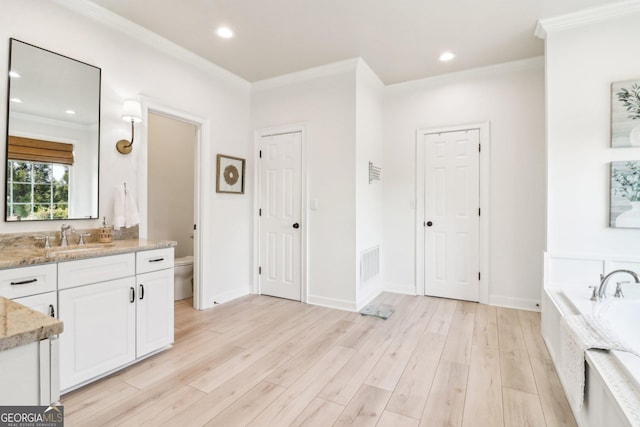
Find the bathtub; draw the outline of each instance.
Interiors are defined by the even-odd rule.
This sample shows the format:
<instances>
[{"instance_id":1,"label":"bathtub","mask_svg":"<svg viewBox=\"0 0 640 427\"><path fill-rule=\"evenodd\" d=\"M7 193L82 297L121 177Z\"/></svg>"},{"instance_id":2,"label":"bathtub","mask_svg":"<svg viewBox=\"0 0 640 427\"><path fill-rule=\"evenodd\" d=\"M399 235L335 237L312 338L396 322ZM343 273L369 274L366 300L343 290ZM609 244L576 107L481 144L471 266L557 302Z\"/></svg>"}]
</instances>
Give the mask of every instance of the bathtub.
<instances>
[{"instance_id":1,"label":"bathtub","mask_svg":"<svg viewBox=\"0 0 640 427\"><path fill-rule=\"evenodd\" d=\"M619 336L623 339L626 344L640 354L640 300L627 300L615 298L611 298L595 306L596 314L610 323L615 331L619 332ZM640 357L632 353L619 351L612 351L612 357L620 367L629 377L635 390L640 391Z\"/></svg>"},{"instance_id":2,"label":"bathtub","mask_svg":"<svg viewBox=\"0 0 640 427\"><path fill-rule=\"evenodd\" d=\"M634 349L640 355L640 300L636 299L627 300L623 298L610 297L604 301L598 302L593 302L583 295L570 294L563 292L564 296L577 311L584 314L593 314L607 321L615 331L619 333L619 337L629 346ZM640 392L640 358L632 353L617 351L610 351L612 358L629 378L634 388Z\"/></svg>"},{"instance_id":3,"label":"bathtub","mask_svg":"<svg viewBox=\"0 0 640 427\"><path fill-rule=\"evenodd\" d=\"M585 390L585 403L582 409L573 412L580 427L611 426L640 426L640 357L628 352L616 351L605 352L597 351L587 351L587 384ZM558 366L561 349L560 338L560 319L564 316L574 314L593 314L607 321L625 343L640 352L640 299L622 299L611 297L604 301L598 302L591 301L589 291L575 292L545 290L543 300L543 336L556 367Z\"/></svg>"}]
</instances>

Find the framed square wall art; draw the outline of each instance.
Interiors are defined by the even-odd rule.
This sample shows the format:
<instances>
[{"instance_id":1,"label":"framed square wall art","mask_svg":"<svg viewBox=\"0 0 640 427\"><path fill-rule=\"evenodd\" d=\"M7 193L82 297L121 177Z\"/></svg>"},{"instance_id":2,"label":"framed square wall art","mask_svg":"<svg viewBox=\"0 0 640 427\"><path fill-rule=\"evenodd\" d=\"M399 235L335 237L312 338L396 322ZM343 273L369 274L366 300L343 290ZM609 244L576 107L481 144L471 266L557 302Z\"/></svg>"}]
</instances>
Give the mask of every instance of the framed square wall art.
<instances>
[{"instance_id":1,"label":"framed square wall art","mask_svg":"<svg viewBox=\"0 0 640 427\"><path fill-rule=\"evenodd\" d=\"M611 190L610 213L610 226L617 228L640 228L640 160L634 161L617 161L611 163Z\"/></svg>"},{"instance_id":2,"label":"framed square wall art","mask_svg":"<svg viewBox=\"0 0 640 427\"><path fill-rule=\"evenodd\" d=\"M611 147L640 147L640 79L612 83L611 88Z\"/></svg>"},{"instance_id":3,"label":"framed square wall art","mask_svg":"<svg viewBox=\"0 0 640 427\"><path fill-rule=\"evenodd\" d=\"M217 159L216 192L221 193L244 194L245 176L245 159L219 154L218 153Z\"/></svg>"}]
</instances>

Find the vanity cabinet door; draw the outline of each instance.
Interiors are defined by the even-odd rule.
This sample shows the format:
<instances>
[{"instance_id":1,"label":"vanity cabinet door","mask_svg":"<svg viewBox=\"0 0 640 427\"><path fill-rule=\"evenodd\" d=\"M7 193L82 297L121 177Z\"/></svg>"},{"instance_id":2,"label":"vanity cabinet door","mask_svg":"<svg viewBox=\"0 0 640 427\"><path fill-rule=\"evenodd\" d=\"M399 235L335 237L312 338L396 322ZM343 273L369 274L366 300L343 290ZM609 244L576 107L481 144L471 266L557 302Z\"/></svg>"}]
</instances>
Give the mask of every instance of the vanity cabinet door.
<instances>
[{"instance_id":1,"label":"vanity cabinet door","mask_svg":"<svg viewBox=\"0 0 640 427\"><path fill-rule=\"evenodd\" d=\"M56 292L46 292L48 293L14 299L14 301L32 309L52 317L57 318L58 313L57 306L57 296Z\"/></svg>"},{"instance_id":2,"label":"vanity cabinet door","mask_svg":"<svg viewBox=\"0 0 640 427\"><path fill-rule=\"evenodd\" d=\"M60 385L62 390L66 391L75 386L131 362L135 359L136 320L136 285L134 276L121 279L68 289L59 291L59 319L64 322L64 333L60 335Z\"/></svg>"},{"instance_id":3,"label":"vanity cabinet door","mask_svg":"<svg viewBox=\"0 0 640 427\"><path fill-rule=\"evenodd\" d=\"M174 342L174 303L173 298L174 272L172 268L137 275L137 317L137 327L136 356L140 357L167 346Z\"/></svg>"}]
</instances>

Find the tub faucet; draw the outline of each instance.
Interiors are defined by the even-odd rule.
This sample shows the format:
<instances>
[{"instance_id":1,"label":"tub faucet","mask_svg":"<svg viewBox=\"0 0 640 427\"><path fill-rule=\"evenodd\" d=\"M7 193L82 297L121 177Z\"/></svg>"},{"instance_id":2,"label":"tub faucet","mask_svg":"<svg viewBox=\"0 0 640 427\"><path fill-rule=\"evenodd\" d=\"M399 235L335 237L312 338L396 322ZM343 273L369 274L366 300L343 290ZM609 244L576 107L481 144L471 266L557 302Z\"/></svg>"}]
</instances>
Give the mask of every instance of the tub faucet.
<instances>
[{"instance_id":1,"label":"tub faucet","mask_svg":"<svg viewBox=\"0 0 640 427\"><path fill-rule=\"evenodd\" d=\"M68 230L72 227L69 225L62 224L61 227L61 239L60 246L68 246L67 231Z\"/></svg>"},{"instance_id":2,"label":"tub faucet","mask_svg":"<svg viewBox=\"0 0 640 427\"><path fill-rule=\"evenodd\" d=\"M615 270L609 273L605 276L601 275L600 277L601 279L600 284L597 291L597 299L602 300L606 298L606 287L609 280L611 276L617 273L626 273L631 275L636 283L640 283L640 279L637 273L633 271L620 269L621 270Z\"/></svg>"},{"instance_id":3,"label":"tub faucet","mask_svg":"<svg viewBox=\"0 0 640 427\"><path fill-rule=\"evenodd\" d=\"M622 286L623 284L632 283L629 281L623 281L621 282L617 282L614 297L619 298L624 298L624 295L622 291Z\"/></svg>"}]
</instances>

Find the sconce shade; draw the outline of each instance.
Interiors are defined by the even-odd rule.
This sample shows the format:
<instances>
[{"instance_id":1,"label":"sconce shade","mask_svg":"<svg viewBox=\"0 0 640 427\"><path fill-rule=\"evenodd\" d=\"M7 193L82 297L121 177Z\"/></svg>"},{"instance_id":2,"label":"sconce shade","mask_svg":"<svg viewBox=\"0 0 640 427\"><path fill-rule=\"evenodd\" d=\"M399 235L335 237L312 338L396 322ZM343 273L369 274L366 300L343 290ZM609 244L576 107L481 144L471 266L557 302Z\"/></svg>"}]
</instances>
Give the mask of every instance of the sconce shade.
<instances>
[{"instance_id":1,"label":"sconce shade","mask_svg":"<svg viewBox=\"0 0 640 427\"><path fill-rule=\"evenodd\" d=\"M128 154L132 151L134 139L134 123L142 122L142 110L140 102L133 100L125 100L123 106L122 115L122 119L131 123L131 141L125 139L119 140L116 144L117 151L122 154Z\"/></svg>"},{"instance_id":2,"label":"sconce shade","mask_svg":"<svg viewBox=\"0 0 640 427\"><path fill-rule=\"evenodd\" d=\"M142 122L142 110L140 102L133 100L125 100L123 106L122 115L122 119L126 121L132 121L135 123Z\"/></svg>"}]
</instances>

